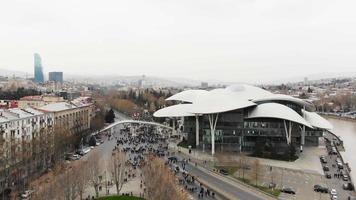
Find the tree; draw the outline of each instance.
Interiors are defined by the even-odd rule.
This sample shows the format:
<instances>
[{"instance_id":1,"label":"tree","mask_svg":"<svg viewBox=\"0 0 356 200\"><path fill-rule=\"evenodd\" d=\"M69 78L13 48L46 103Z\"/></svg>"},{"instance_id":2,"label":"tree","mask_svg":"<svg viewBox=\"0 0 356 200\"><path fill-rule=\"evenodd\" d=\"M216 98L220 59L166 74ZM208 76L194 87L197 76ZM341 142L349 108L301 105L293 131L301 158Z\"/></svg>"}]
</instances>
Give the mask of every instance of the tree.
<instances>
[{"instance_id":1,"label":"tree","mask_svg":"<svg viewBox=\"0 0 356 200\"><path fill-rule=\"evenodd\" d=\"M107 123L113 123L114 122L115 116L113 109L110 109L107 113L105 117L106 124Z\"/></svg>"},{"instance_id":2,"label":"tree","mask_svg":"<svg viewBox=\"0 0 356 200\"><path fill-rule=\"evenodd\" d=\"M76 178L75 181L76 186L76 190L81 200L83 199L83 194L85 190L88 185L88 180L89 182L90 178L88 174L88 168L86 167L80 166L76 166L73 170ZM87 162L85 162L81 164L85 166L87 165Z\"/></svg>"},{"instance_id":3,"label":"tree","mask_svg":"<svg viewBox=\"0 0 356 200\"><path fill-rule=\"evenodd\" d=\"M76 174L74 173L72 168L66 170L59 175L57 183L59 184L61 189L62 189L62 193L64 197L65 200L75 200L76 194L77 196L76 183Z\"/></svg>"},{"instance_id":4,"label":"tree","mask_svg":"<svg viewBox=\"0 0 356 200\"><path fill-rule=\"evenodd\" d=\"M147 200L164 200L168 199L173 200L184 200L188 199L187 194L177 186L177 181L175 177L169 169L164 164L161 160L153 156L149 156L147 164L144 166L143 171L145 186L147 190Z\"/></svg>"},{"instance_id":5,"label":"tree","mask_svg":"<svg viewBox=\"0 0 356 200\"><path fill-rule=\"evenodd\" d=\"M101 156L96 152L92 152L89 156L87 162L87 168L89 177L89 181L90 185L94 188L97 198L99 195L99 187L101 183L102 180L103 168Z\"/></svg>"},{"instance_id":6,"label":"tree","mask_svg":"<svg viewBox=\"0 0 356 200\"><path fill-rule=\"evenodd\" d=\"M255 159L253 162L251 176L252 174L252 179L256 180L255 181L255 185L257 186L259 178L260 178L261 169L261 165L258 159Z\"/></svg>"},{"instance_id":7,"label":"tree","mask_svg":"<svg viewBox=\"0 0 356 200\"><path fill-rule=\"evenodd\" d=\"M113 152L112 156L109 162L108 163L108 169L111 174L112 178L114 181L116 187L117 195L119 195L122 188L125 182L124 181L125 176L126 164L125 166L127 159L126 154L123 152L118 150L118 151Z\"/></svg>"},{"instance_id":8,"label":"tree","mask_svg":"<svg viewBox=\"0 0 356 200\"><path fill-rule=\"evenodd\" d=\"M242 172L242 179L245 180L245 171L249 166L248 167L248 162L247 157L243 154L241 154L239 160L238 167L240 172ZM240 178L241 176L239 172Z\"/></svg>"}]
</instances>

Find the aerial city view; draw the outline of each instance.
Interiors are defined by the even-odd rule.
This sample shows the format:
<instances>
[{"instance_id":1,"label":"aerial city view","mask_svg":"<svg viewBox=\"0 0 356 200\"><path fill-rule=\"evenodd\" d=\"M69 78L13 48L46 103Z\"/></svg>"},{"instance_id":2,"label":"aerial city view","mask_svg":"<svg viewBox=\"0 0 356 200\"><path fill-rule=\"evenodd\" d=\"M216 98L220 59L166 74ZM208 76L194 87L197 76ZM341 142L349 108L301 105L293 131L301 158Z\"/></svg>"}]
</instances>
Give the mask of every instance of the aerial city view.
<instances>
[{"instance_id":1,"label":"aerial city view","mask_svg":"<svg viewBox=\"0 0 356 200\"><path fill-rule=\"evenodd\" d=\"M36 0L28 1L14 0L0 2L0 200L274 200L356 200L355 184L356 170L356 1L313 0L309 1L215 0L194 1L132 0L128 1L98 0L54 1Z\"/></svg>"}]
</instances>

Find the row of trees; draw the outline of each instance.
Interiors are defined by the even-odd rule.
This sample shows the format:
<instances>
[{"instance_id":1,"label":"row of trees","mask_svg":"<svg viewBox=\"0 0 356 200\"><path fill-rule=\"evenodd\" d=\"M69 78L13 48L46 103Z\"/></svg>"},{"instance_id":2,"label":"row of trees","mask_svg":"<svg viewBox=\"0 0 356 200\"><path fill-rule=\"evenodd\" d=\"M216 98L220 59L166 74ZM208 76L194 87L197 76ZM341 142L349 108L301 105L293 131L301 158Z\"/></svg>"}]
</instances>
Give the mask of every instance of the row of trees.
<instances>
[{"instance_id":1,"label":"row of trees","mask_svg":"<svg viewBox=\"0 0 356 200\"><path fill-rule=\"evenodd\" d=\"M107 101L111 107L116 109L129 115L133 114L135 112L140 112L143 110L147 110L151 113L162 107L166 106L168 102L165 101L166 98L172 95L171 93L165 93L161 91L158 92L152 89L147 89L143 90L139 90L119 91L110 91L107 97Z\"/></svg>"},{"instance_id":2,"label":"row of trees","mask_svg":"<svg viewBox=\"0 0 356 200\"><path fill-rule=\"evenodd\" d=\"M101 168L100 157L95 153L89 156L87 160L80 163L74 163L77 165L72 165L68 168L65 168L63 165L57 164L52 176L50 178L52 179L47 183L39 184L39 188L35 188L35 192L34 198L40 200L55 199L72 200L77 199L78 195L81 200L86 188L91 185L96 186L96 180L92 177L98 177L101 172Z\"/></svg>"},{"instance_id":3,"label":"row of trees","mask_svg":"<svg viewBox=\"0 0 356 200\"><path fill-rule=\"evenodd\" d=\"M4 91L0 89L0 99L13 100L18 100L23 97L26 96L41 95L41 92L34 89L17 88L16 90L8 90Z\"/></svg>"},{"instance_id":4,"label":"row of trees","mask_svg":"<svg viewBox=\"0 0 356 200\"><path fill-rule=\"evenodd\" d=\"M110 159L106 163L103 159L103 155L95 150L89 154L86 160L79 160L68 167L58 164L53 173L52 180L45 184L41 184L39 188L36 188L35 199L43 200L52 199L59 199L68 200L83 199L83 196L88 189L92 188L95 192L95 196L99 197L99 188L106 184L107 187L107 181L112 180L115 185L118 196L125 182L127 166L126 163L127 159L126 154L120 151L115 151ZM106 171L108 172L110 179L104 178Z\"/></svg>"}]
</instances>

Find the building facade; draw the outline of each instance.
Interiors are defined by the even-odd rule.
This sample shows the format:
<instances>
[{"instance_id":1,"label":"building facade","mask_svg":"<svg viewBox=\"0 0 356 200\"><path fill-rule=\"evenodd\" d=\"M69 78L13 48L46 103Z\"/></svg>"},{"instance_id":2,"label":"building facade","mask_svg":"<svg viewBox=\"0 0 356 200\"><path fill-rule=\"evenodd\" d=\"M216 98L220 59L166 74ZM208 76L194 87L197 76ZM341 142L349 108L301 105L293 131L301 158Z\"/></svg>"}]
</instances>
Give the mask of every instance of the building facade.
<instances>
[{"instance_id":1,"label":"building facade","mask_svg":"<svg viewBox=\"0 0 356 200\"><path fill-rule=\"evenodd\" d=\"M63 83L63 72L49 72L49 81L52 81L58 83Z\"/></svg>"},{"instance_id":2,"label":"building facade","mask_svg":"<svg viewBox=\"0 0 356 200\"><path fill-rule=\"evenodd\" d=\"M72 134L79 133L83 131L88 130L90 127L90 123L92 108L92 104L88 105L80 106L78 106L72 103L64 102L58 102L60 103L55 103L46 105L39 108L38 109L45 112L52 112L54 115L54 124L56 128L60 128L68 131Z\"/></svg>"},{"instance_id":3,"label":"building facade","mask_svg":"<svg viewBox=\"0 0 356 200\"><path fill-rule=\"evenodd\" d=\"M37 53L35 53L34 56L34 79L36 83L44 83L44 76L43 72L42 61L40 55Z\"/></svg>"},{"instance_id":4,"label":"building facade","mask_svg":"<svg viewBox=\"0 0 356 200\"><path fill-rule=\"evenodd\" d=\"M188 90L175 94L165 100L179 102L181 103L158 110L153 114L156 117L184 118L183 132L187 134L188 143L193 147L205 150L211 150L212 155L217 151L244 152L263 157L289 159L289 157L282 157L285 155L297 157L302 150L304 146L319 146L319 140L323 135L324 131L332 129L331 124L314 112L314 106L310 102L286 95L274 94L257 87L246 85L238 85L225 88L214 89L210 91L200 90Z\"/></svg>"},{"instance_id":5,"label":"building facade","mask_svg":"<svg viewBox=\"0 0 356 200\"><path fill-rule=\"evenodd\" d=\"M50 166L53 154L53 129L54 117L53 113L46 113L30 108L25 109L13 108L15 109L1 110L0 113L0 181L0 194L5 188L14 187L20 187L21 185L25 185L25 180L35 174L41 173Z\"/></svg>"}]
</instances>

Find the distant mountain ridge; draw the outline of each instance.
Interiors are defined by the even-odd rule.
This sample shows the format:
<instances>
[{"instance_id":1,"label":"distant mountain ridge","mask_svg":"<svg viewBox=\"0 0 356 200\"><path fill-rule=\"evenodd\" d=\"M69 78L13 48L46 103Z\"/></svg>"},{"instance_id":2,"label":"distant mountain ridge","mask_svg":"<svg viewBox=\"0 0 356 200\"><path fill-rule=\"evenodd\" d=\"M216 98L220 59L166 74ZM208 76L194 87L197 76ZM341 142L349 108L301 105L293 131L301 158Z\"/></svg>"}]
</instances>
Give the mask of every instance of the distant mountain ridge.
<instances>
[{"instance_id":1,"label":"distant mountain ridge","mask_svg":"<svg viewBox=\"0 0 356 200\"><path fill-rule=\"evenodd\" d=\"M68 74L64 72L64 79L69 80L101 82L105 83L112 84L123 82L130 83L137 82L143 78L146 85L159 85L163 87L196 87L201 85L201 82L207 82L211 85L230 85L240 83L242 83L237 81L233 82L214 80L196 80L184 78L176 77L145 76L144 79L142 75L133 76L111 75L80 75ZM307 76L297 76L286 79L273 80L264 82L263 84L271 84L294 83L303 81L305 77L307 77L309 81L316 80L326 79L333 78L349 78L356 77L356 71L354 72L345 72L333 73L329 72L307 75ZM0 76L7 77L12 77L29 78L33 77L33 73L24 72L15 70L0 69Z\"/></svg>"}]
</instances>

